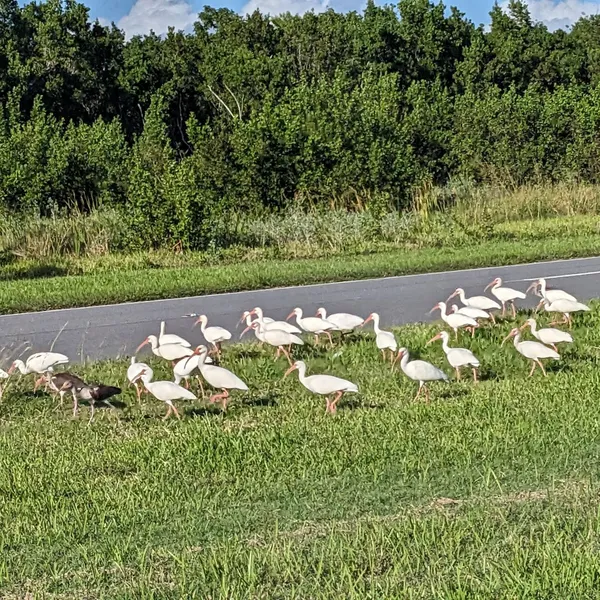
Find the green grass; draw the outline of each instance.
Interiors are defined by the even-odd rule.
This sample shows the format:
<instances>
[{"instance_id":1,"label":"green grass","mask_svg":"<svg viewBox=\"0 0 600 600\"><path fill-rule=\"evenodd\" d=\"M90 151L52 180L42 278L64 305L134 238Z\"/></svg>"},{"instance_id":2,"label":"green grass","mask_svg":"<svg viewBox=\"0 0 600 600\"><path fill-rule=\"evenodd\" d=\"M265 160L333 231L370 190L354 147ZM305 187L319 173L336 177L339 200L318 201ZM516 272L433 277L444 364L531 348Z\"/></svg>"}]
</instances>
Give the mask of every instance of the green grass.
<instances>
[{"instance_id":1,"label":"green grass","mask_svg":"<svg viewBox=\"0 0 600 600\"><path fill-rule=\"evenodd\" d=\"M536 231L528 222L505 232L506 239L455 246L451 244L434 247L391 249L367 254L341 254L309 259L284 260L256 257L228 264L208 266L192 253L180 258L176 267L138 263L134 257L108 257L103 261L82 261L83 274L27 279L5 279L0 289L0 313L9 313L198 295L273 287L370 278L485 266L503 265L561 258L585 257L600 254L600 235L561 227L561 236L554 236L545 229L546 236L537 237ZM34 275L51 268L29 264ZM17 276L24 277L26 273L22 272Z\"/></svg>"},{"instance_id":2,"label":"green grass","mask_svg":"<svg viewBox=\"0 0 600 600\"><path fill-rule=\"evenodd\" d=\"M121 396L126 408L99 410L97 420L88 428L86 407L75 421L43 393L32 395L30 379L11 379L0 408L0 596L64 598L490 598L589 598L597 596L600 515L597 498L600 491L600 304L590 313L576 317L573 347L563 347L561 362L549 366L549 377L527 377L529 366L511 345L498 346L513 324L510 320L459 341L472 348L482 361L480 385L467 381L432 386L432 404L413 402L416 385L382 362L371 335L365 332L332 352L307 345L295 353L308 362L310 373L329 372L358 382L362 394L342 400L337 416L324 415L324 401L305 392L294 374L282 382L287 363L253 346L227 347L223 362L250 384L250 394L236 397L225 414L201 401L179 404L184 420L162 423L163 406L150 399L140 409L130 388ZM441 365L450 373L439 344L424 347L437 325L402 327L396 337L417 356ZM124 386L125 362L106 362L73 369L87 378ZM155 364L158 378L170 375L165 364Z\"/></svg>"}]
</instances>

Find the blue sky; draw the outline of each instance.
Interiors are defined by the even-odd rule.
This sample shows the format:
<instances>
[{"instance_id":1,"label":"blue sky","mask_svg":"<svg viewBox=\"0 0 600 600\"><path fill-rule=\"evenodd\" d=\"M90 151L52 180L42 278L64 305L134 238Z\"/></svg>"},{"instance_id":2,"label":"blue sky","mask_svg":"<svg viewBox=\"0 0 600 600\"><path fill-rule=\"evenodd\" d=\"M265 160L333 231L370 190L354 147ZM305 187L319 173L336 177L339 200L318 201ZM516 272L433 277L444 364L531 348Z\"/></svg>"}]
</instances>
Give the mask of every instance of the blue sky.
<instances>
[{"instance_id":1,"label":"blue sky","mask_svg":"<svg viewBox=\"0 0 600 600\"><path fill-rule=\"evenodd\" d=\"M164 33L170 25L180 29L188 29L199 11L205 3L214 6L225 6L240 12L249 12L258 7L264 12L274 14L287 11L301 13L311 9L318 11L331 7L337 10L359 10L364 6L365 0L83 0L91 9L91 18L99 18L103 21L114 21L130 35L148 32L151 28L157 33ZM575 21L583 14L600 14L600 0L528 0L530 11L535 19L546 23L552 28L564 27ZM488 22L488 14L495 0L446 0L444 4L456 6L477 24ZM502 0L500 4L507 4L507 0Z\"/></svg>"}]
</instances>

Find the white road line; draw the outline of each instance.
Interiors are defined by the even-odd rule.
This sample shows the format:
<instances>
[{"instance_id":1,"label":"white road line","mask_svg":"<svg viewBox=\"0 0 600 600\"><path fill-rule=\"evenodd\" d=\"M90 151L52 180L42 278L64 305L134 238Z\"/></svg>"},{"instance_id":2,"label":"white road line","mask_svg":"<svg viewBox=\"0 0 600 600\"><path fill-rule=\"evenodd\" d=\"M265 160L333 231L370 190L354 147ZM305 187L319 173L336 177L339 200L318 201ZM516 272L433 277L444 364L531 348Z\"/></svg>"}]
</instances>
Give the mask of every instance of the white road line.
<instances>
[{"instance_id":1,"label":"white road line","mask_svg":"<svg viewBox=\"0 0 600 600\"><path fill-rule=\"evenodd\" d=\"M555 279L576 277L583 276L597 275L600 274L600 270L598 271L593 271L578 273L574 273L558 275L544 277L544 279ZM526 282L536 281L540 278L526 278L524 279L510 280L510 282L517 282L521 281Z\"/></svg>"}]
</instances>

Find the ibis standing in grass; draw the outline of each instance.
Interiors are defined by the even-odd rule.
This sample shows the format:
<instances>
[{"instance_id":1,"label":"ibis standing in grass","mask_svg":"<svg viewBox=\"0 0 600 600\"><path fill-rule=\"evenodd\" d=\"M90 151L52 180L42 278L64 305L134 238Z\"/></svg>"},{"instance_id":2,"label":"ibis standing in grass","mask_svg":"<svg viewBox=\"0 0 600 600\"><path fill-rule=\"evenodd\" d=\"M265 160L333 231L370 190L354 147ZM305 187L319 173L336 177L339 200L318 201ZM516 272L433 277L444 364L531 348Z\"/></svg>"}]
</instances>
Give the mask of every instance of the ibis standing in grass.
<instances>
[{"instance_id":1,"label":"ibis standing in grass","mask_svg":"<svg viewBox=\"0 0 600 600\"><path fill-rule=\"evenodd\" d=\"M459 309L459 308L455 303L451 307L451 312L461 314L476 320L482 319L487 320L491 317L490 313L480 309L465 306Z\"/></svg>"},{"instance_id":2,"label":"ibis standing in grass","mask_svg":"<svg viewBox=\"0 0 600 600\"><path fill-rule=\"evenodd\" d=\"M171 344L159 345L158 338L154 335L150 335L140 344L136 350L136 353L140 351L145 345L149 344L154 354L158 357L170 361L174 367L177 360L193 355L193 349L179 344Z\"/></svg>"},{"instance_id":3,"label":"ibis standing in grass","mask_svg":"<svg viewBox=\"0 0 600 600\"><path fill-rule=\"evenodd\" d=\"M573 302L577 302L577 298L563 290L551 288L547 286L546 279L540 278L531 284L527 290L528 293L531 289L532 290L550 303L560 300L569 300Z\"/></svg>"},{"instance_id":4,"label":"ibis standing in grass","mask_svg":"<svg viewBox=\"0 0 600 600\"><path fill-rule=\"evenodd\" d=\"M471 331L472 336L474 336L475 329L479 326L478 322L474 319L458 312L459 313L447 313L447 307L445 302L440 302L431 309L430 313L439 309L441 313L442 320L450 327L454 330L456 339L458 336L458 328L465 328Z\"/></svg>"},{"instance_id":5,"label":"ibis standing in grass","mask_svg":"<svg viewBox=\"0 0 600 600\"><path fill-rule=\"evenodd\" d=\"M394 354L398 347L397 342L393 333L389 331L382 330L380 327L380 317L378 313L371 313L364 322L363 325L365 325L372 320L374 325L374 330L376 334L376 344L378 348L382 353L384 361L386 361L386 350L390 350L390 361L392 362L394 358Z\"/></svg>"},{"instance_id":6,"label":"ibis standing in grass","mask_svg":"<svg viewBox=\"0 0 600 600\"><path fill-rule=\"evenodd\" d=\"M447 302L451 299L457 296L459 297L463 305L470 308L476 308L485 311L490 311L496 309L500 309L501 307L497 302L485 296L478 296L466 297L465 292L463 288L457 288L448 299ZM491 312L490 315L494 323L495 319Z\"/></svg>"},{"instance_id":7,"label":"ibis standing in grass","mask_svg":"<svg viewBox=\"0 0 600 600\"><path fill-rule=\"evenodd\" d=\"M150 394L160 401L164 402L167 406L167 412L163 418L165 421L173 412L179 420L180 417L179 413L173 402L176 400L195 400L196 396L188 390L170 381L160 381L152 382L152 371L144 369L140 374L139 377Z\"/></svg>"},{"instance_id":8,"label":"ibis standing in grass","mask_svg":"<svg viewBox=\"0 0 600 600\"><path fill-rule=\"evenodd\" d=\"M564 299L559 299L550 303L547 299L543 298L537 308L544 305L546 311L550 313L561 313L563 316L563 321L553 321L550 325L559 324L568 324L570 330L572 327L572 319L571 314L577 312L588 311L591 309L586 305L581 302Z\"/></svg>"},{"instance_id":9,"label":"ibis standing in grass","mask_svg":"<svg viewBox=\"0 0 600 600\"><path fill-rule=\"evenodd\" d=\"M551 346L554 350L558 352L556 344L561 343L572 343L573 339L570 333L554 328L547 328L537 329L536 319L530 318L522 325L520 329L523 330L530 326L532 335L541 342L546 345Z\"/></svg>"},{"instance_id":10,"label":"ibis standing in grass","mask_svg":"<svg viewBox=\"0 0 600 600\"><path fill-rule=\"evenodd\" d=\"M318 317L303 317L303 313L302 309L297 307L287 316L286 321L295 316L297 325L305 332L314 334L316 345L319 341L319 335L324 334L328 336L331 345L333 348L333 342L330 331L336 329L336 327L333 323Z\"/></svg>"},{"instance_id":11,"label":"ibis standing in grass","mask_svg":"<svg viewBox=\"0 0 600 600\"><path fill-rule=\"evenodd\" d=\"M12 374L16 368L24 375L34 373L42 376L35 381L34 392L42 382L47 381L45 376L54 372L55 367L69 363L69 358L63 354L52 352L42 352L36 353L28 357L24 363L22 360L15 360L9 369L8 374Z\"/></svg>"},{"instance_id":12,"label":"ibis standing in grass","mask_svg":"<svg viewBox=\"0 0 600 600\"><path fill-rule=\"evenodd\" d=\"M339 331L344 332L352 331L364 324L364 319L359 316L347 313L336 313L328 315L325 308L321 307L316 311L316 316L328 321L329 322L334 324Z\"/></svg>"},{"instance_id":13,"label":"ibis standing in grass","mask_svg":"<svg viewBox=\"0 0 600 600\"><path fill-rule=\"evenodd\" d=\"M515 299L526 299L526 294L510 287L502 286L502 278L497 277L485 287L485 291L491 287L491 293L502 303L502 316L504 316L506 311L506 304L509 303L512 307L513 317L516 317Z\"/></svg>"},{"instance_id":14,"label":"ibis standing in grass","mask_svg":"<svg viewBox=\"0 0 600 600\"><path fill-rule=\"evenodd\" d=\"M297 370L299 374L299 381L304 387L313 393L326 396L327 407L326 408L326 413L335 414L338 402L345 393L358 393L358 386L350 381L326 374L318 375L306 376L306 364L302 361L297 361L285 372L284 379L293 371ZM335 394L333 401L328 397Z\"/></svg>"},{"instance_id":15,"label":"ibis standing in grass","mask_svg":"<svg viewBox=\"0 0 600 600\"><path fill-rule=\"evenodd\" d=\"M407 377L415 381L419 382L419 388L414 400L417 400L423 389L425 391L426 401L430 401L429 391L427 385L431 381L448 381L448 376L440 369L428 362L421 360L409 361L409 351L405 348L400 348L394 363L400 359L401 369Z\"/></svg>"},{"instance_id":16,"label":"ibis standing in grass","mask_svg":"<svg viewBox=\"0 0 600 600\"><path fill-rule=\"evenodd\" d=\"M533 341L520 341L521 333L519 328L514 328L502 342L502 345L511 338L514 338L514 345L517 351L526 358L532 361L532 368L529 374L530 378L532 376L536 366L540 367L545 377L548 376L541 362L541 359L550 359L559 360L560 356L556 351L539 342Z\"/></svg>"},{"instance_id":17,"label":"ibis standing in grass","mask_svg":"<svg viewBox=\"0 0 600 600\"><path fill-rule=\"evenodd\" d=\"M480 362L470 349L462 348L453 348L448 345L449 335L445 330L439 333L426 344L428 345L437 340L442 340L442 346L450 365L455 369L457 381L461 379L460 368L471 365L474 383L477 383L477 372L480 365Z\"/></svg>"},{"instance_id":18,"label":"ibis standing in grass","mask_svg":"<svg viewBox=\"0 0 600 600\"><path fill-rule=\"evenodd\" d=\"M166 322L162 321L160 327L160 332L158 337L158 341L159 345L176 344L181 345L185 347L191 347L191 345L188 341L181 337L177 335L173 334L165 334L165 323Z\"/></svg>"},{"instance_id":19,"label":"ibis standing in grass","mask_svg":"<svg viewBox=\"0 0 600 600\"><path fill-rule=\"evenodd\" d=\"M265 330L264 325L257 320L255 320L242 332L241 337L248 331L253 328L257 333L258 339L278 349L276 359L283 353L291 366L292 363L290 352L285 348L294 345L304 345L303 340L296 335L278 329L270 330Z\"/></svg>"},{"instance_id":20,"label":"ibis standing in grass","mask_svg":"<svg viewBox=\"0 0 600 600\"><path fill-rule=\"evenodd\" d=\"M136 357L132 355L130 362L130 364L127 370L127 378L130 384L135 386L138 403L141 403L141 395L143 386L140 382L139 375L145 370L149 370L152 378L153 376L153 372L149 366L145 363L137 362Z\"/></svg>"},{"instance_id":21,"label":"ibis standing in grass","mask_svg":"<svg viewBox=\"0 0 600 600\"><path fill-rule=\"evenodd\" d=\"M222 327L216 326L207 326L208 323L208 319L206 315L200 315L194 325L194 327L199 324L204 337L208 343L212 345L216 353L220 356L221 350L221 344L226 341L230 340L232 336L231 332Z\"/></svg>"},{"instance_id":22,"label":"ibis standing in grass","mask_svg":"<svg viewBox=\"0 0 600 600\"><path fill-rule=\"evenodd\" d=\"M222 400L222 409L226 411L228 399L230 395L229 390L235 390L248 391L248 386L236 375L227 369L207 363L205 362L208 354L208 349L204 346L199 346L195 352L199 356L198 367L204 379L211 387L222 390L220 394L214 394L209 398L209 402L213 403L218 400Z\"/></svg>"}]
</instances>

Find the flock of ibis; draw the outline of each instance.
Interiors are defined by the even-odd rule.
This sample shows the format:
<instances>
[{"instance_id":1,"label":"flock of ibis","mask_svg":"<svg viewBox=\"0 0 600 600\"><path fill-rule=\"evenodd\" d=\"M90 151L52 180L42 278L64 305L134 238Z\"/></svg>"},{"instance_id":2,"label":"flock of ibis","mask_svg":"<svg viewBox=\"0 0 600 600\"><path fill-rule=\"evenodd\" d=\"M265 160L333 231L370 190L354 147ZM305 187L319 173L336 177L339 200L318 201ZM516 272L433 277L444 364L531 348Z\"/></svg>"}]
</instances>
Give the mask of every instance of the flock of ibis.
<instances>
[{"instance_id":1,"label":"flock of ibis","mask_svg":"<svg viewBox=\"0 0 600 600\"><path fill-rule=\"evenodd\" d=\"M381 351L384 361L390 360L393 369L398 360L404 374L419 385L415 400L423 392L429 402L428 382L448 380L448 376L441 368L422 360L410 360L408 348L400 347L393 332L381 329L379 315L373 312L366 319L347 313L328 314L324 308L319 308L315 316L305 316L301 308L295 308L284 322L265 317L260 307L242 313L240 323L247 325L240 337L252 330L259 343L276 349L275 360L284 354L290 366L283 378L297 370L300 383L312 393L326 397L326 412L335 413L338 402L345 393L356 393L360 390L354 382L326 374L308 375L306 362L292 359L293 347L304 345L303 333L313 337L316 345L325 337L330 346L335 345L332 333L337 332L341 337L373 321L376 347ZM159 335L149 335L137 348L136 353L148 344L156 357L172 363L173 381L155 381L153 368L133 357L126 373L129 383L134 386L140 403L144 391L165 404L167 409L164 419L172 415L180 418L175 402L181 400L197 400L196 396L190 389L190 379L196 376L203 398L205 382L214 390L208 402L220 402L225 410L232 391L248 392L248 385L234 373L218 364L223 352L222 344L232 339L232 333L225 328L210 325L206 315L194 315L207 344L194 347L183 337L165 332L165 322L161 323ZM473 336L485 321L497 322L493 311L512 309L513 318L517 315L515 303L531 291L541 298L536 310L543 308L550 313L562 315L562 321L550 323L572 326L572 314L590 309L570 294L560 289L549 289L544 279L537 280L524 292L503 286L501 278L496 278L486 288L495 299L483 295L467 297L463 288L456 289L445 302L438 302L430 312L439 310L443 321L458 340L458 331L463 328ZM34 390L43 385L63 403L65 394L71 393L73 400L73 416L77 414L80 399L88 402L91 409L90 424L94 415L94 406L98 401L110 405L108 399L122 392L118 387L86 382L77 376L66 372L54 372L57 367L68 364L68 357L55 351L32 354L26 361L15 360L7 373L0 370L0 379L6 379L17 370L23 375L36 374ZM529 318L518 328L512 329L501 345L512 338L516 351L532 362L530 377L538 366L546 376L542 359L560 359L557 344L573 342L570 332L551 327L538 329L535 318ZM451 334L443 329L426 344L440 340L448 362L460 381L462 369L471 369L474 383L478 382L479 360L470 349L450 346ZM457 296L464 307L452 305L449 313L447 303ZM536 340L522 340L522 335L527 328Z\"/></svg>"}]
</instances>

